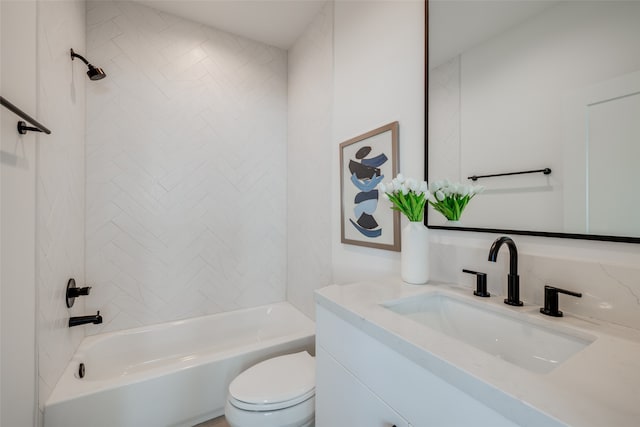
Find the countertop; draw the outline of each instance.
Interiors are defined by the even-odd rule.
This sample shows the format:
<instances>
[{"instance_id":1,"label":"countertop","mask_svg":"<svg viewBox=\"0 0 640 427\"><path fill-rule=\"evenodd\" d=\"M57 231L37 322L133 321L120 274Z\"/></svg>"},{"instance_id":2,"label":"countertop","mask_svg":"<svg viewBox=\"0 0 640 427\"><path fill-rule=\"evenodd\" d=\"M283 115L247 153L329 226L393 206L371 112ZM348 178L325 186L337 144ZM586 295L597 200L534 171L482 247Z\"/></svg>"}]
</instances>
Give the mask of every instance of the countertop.
<instances>
[{"instance_id":1,"label":"countertop","mask_svg":"<svg viewBox=\"0 0 640 427\"><path fill-rule=\"evenodd\" d=\"M594 319L576 317L565 311L564 317L556 318L540 315L539 306L510 307L504 304L502 297L481 298L483 302L501 310L508 310L530 322L564 332L591 336L596 340L548 373L542 374L531 372L391 311L380 304L425 293L435 292L452 295L459 299L478 300L469 289L450 284L433 282L423 285L408 285L395 278L374 282L334 285L316 291L315 302L379 341L519 424L534 426L555 424L560 425L604 427L640 426L640 331L611 324Z\"/></svg>"}]
</instances>

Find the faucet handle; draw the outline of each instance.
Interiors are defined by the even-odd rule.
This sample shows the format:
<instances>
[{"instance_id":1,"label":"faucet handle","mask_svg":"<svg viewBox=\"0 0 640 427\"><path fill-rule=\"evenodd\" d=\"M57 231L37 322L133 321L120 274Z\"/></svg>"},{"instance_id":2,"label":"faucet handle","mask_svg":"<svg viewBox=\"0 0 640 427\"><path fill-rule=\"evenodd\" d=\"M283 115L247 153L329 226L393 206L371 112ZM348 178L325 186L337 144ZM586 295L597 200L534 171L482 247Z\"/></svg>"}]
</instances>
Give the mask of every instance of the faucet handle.
<instances>
[{"instance_id":1,"label":"faucet handle","mask_svg":"<svg viewBox=\"0 0 640 427\"><path fill-rule=\"evenodd\" d=\"M462 272L476 275L476 289L473 294L480 297L490 297L490 293L487 290L487 273L472 271L474 270L463 269Z\"/></svg>"},{"instance_id":2,"label":"faucet handle","mask_svg":"<svg viewBox=\"0 0 640 427\"><path fill-rule=\"evenodd\" d=\"M541 313L549 316L558 317L562 317L563 315L562 311L559 311L558 294L561 293L576 297L582 297L582 294L564 289L559 288L548 285L545 285L544 289L545 291L544 303L544 307L540 308Z\"/></svg>"},{"instance_id":3,"label":"faucet handle","mask_svg":"<svg viewBox=\"0 0 640 427\"><path fill-rule=\"evenodd\" d=\"M69 278L66 289L66 307L71 308L74 304L75 298L81 296L85 296L90 294L91 287L84 287L80 288L76 286L76 282L74 278Z\"/></svg>"}]
</instances>

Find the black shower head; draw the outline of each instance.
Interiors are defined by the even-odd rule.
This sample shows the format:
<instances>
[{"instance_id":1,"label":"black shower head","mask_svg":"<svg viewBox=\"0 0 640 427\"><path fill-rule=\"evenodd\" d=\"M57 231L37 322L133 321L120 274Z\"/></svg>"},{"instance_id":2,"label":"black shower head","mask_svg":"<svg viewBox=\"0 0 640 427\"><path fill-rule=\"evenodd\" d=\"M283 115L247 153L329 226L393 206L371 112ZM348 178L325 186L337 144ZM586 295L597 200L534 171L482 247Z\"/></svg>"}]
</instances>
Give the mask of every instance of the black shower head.
<instances>
[{"instance_id":1,"label":"black shower head","mask_svg":"<svg viewBox=\"0 0 640 427\"><path fill-rule=\"evenodd\" d=\"M88 69L87 74L89 76L90 80L100 80L106 77L106 73L102 70L102 68L92 66L91 64L88 64L89 71Z\"/></svg>"},{"instance_id":2,"label":"black shower head","mask_svg":"<svg viewBox=\"0 0 640 427\"><path fill-rule=\"evenodd\" d=\"M70 52L72 60L77 57L83 61L87 65L88 69L87 74L90 80L100 80L106 77L106 73L100 67L95 67L91 64L82 56L74 52L73 49L70 49Z\"/></svg>"}]
</instances>

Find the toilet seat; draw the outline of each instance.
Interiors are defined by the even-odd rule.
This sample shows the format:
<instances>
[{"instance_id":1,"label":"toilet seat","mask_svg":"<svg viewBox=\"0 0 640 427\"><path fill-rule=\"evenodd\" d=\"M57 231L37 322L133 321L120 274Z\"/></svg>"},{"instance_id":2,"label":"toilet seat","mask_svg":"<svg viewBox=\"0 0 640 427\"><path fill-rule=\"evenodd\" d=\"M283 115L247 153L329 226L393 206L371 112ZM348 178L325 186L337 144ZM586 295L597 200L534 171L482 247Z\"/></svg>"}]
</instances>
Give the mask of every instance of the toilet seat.
<instances>
[{"instance_id":1,"label":"toilet seat","mask_svg":"<svg viewBox=\"0 0 640 427\"><path fill-rule=\"evenodd\" d=\"M229 397L229 402L236 408L250 411L263 412L285 409L294 406L311 398L315 395L315 389L297 398L287 401L280 402L268 404L254 404L241 401L236 399L232 397Z\"/></svg>"},{"instance_id":2,"label":"toilet seat","mask_svg":"<svg viewBox=\"0 0 640 427\"><path fill-rule=\"evenodd\" d=\"M240 409L259 412L279 410L294 406L311 398L315 395L315 359L305 351L278 357L261 362L245 371L233 380L229 387L229 403Z\"/></svg>"}]
</instances>

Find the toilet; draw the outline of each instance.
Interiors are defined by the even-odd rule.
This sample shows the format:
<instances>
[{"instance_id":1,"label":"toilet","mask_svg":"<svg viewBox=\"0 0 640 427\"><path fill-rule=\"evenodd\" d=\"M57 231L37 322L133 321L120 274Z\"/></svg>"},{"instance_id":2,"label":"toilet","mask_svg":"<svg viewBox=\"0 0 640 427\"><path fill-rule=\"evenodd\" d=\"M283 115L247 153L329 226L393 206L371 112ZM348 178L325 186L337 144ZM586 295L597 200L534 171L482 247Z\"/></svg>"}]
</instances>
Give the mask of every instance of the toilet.
<instances>
[{"instance_id":1,"label":"toilet","mask_svg":"<svg viewBox=\"0 0 640 427\"><path fill-rule=\"evenodd\" d=\"M315 358L305 351L277 357L261 362L238 375L230 384L225 409L225 417L228 424L232 427L313 427L315 411Z\"/></svg>"}]
</instances>

